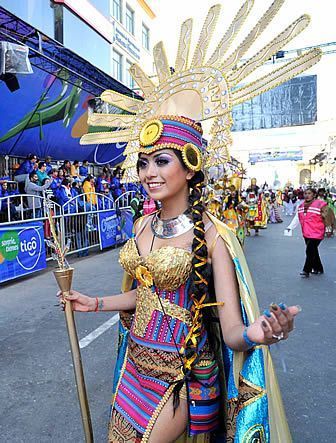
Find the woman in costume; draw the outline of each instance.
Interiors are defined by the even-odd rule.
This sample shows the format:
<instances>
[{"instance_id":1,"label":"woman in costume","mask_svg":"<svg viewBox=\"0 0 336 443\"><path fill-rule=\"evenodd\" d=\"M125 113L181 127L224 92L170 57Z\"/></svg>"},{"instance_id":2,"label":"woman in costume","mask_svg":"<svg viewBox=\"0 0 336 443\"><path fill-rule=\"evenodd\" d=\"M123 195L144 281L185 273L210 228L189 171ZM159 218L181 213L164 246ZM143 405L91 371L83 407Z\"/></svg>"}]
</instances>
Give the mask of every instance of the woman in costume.
<instances>
[{"instance_id":1,"label":"woman in costume","mask_svg":"<svg viewBox=\"0 0 336 443\"><path fill-rule=\"evenodd\" d=\"M161 210L137 221L134 227L134 235L121 250L120 261L126 272L123 284L123 293L117 296L89 297L74 291L69 297L75 310L90 311L120 311L120 340L116 367L109 437L110 442L167 442L180 441L207 442L213 434L222 432L222 441L287 443L291 441L268 346L288 337L299 308L274 305L260 316L252 281L240 246L231 230L203 209L202 192L204 185L204 169L227 161L230 142L231 106L243 102L293 77L318 61L321 55L320 51L313 50L251 83L239 83L305 27L310 20L305 16L301 17L243 65L237 62L271 21L284 0L275 0L250 33L248 38L225 59L226 52L251 10L253 2L248 0L241 7L228 31L210 58L206 60L206 53L220 10L220 5L212 6L206 18L193 57L189 58L192 20L186 20L182 25L178 51L174 69L170 68L162 41L153 48L158 80L156 85L136 63L129 71L144 93L144 100L123 96L113 91L104 91L101 99L123 110L128 114L89 114L89 124L122 128L111 132L90 133L82 137L81 144L127 142L124 179L131 181L140 179L149 196L161 202ZM201 120L213 119L210 142L203 149Z\"/></svg>"},{"instance_id":2,"label":"woman in costume","mask_svg":"<svg viewBox=\"0 0 336 443\"><path fill-rule=\"evenodd\" d=\"M206 198L206 205L208 210L212 215L218 219L221 219L222 207L222 197L215 191L211 190L208 194Z\"/></svg>"},{"instance_id":3,"label":"woman in costume","mask_svg":"<svg viewBox=\"0 0 336 443\"><path fill-rule=\"evenodd\" d=\"M247 193L246 202L248 206L248 209L246 217L247 224L246 229L246 234L250 237L251 230L254 229L255 235L259 235L259 228L258 221L260 225L262 219L261 204L259 198L259 188L256 183L256 179L252 177L250 187L246 191Z\"/></svg>"},{"instance_id":4,"label":"woman in costume","mask_svg":"<svg viewBox=\"0 0 336 443\"><path fill-rule=\"evenodd\" d=\"M255 348L261 345L270 345L288 337L299 308L274 305L261 316L255 312L255 320L248 326L243 322L247 312L241 311L238 280L236 274L234 260L228 249L240 249L229 230L204 210L201 201L204 178L201 155L201 127L192 120L180 117L166 116L148 122L141 130L139 156L137 167L140 179L149 196L162 203L161 211L143 218L134 226L135 237L127 242L120 252L120 263L137 287L117 296L88 297L73 290L70 298L76 311L135 311L129 327L127 347L113 402L110 430L110 442L174 442L187 430L191 435L206 434L226 428L227 439L235 437L233 431L237 418L237 407L244 407L231 398L232 410L228 409L227 426L222 415L222 403L225 394L223 362L225 356L215 352L222 336L228 353L246 353L258 364L259 358L252 357ZM251 403L257 402L262 409L267 396L264 384L257 381L251 373L238 381L244 393L252 382ZM159 122L163 125L161 136L156 140L151 138L152 126ZM266 435L268 423L260 416L261 422L254 435ZM176 145L173 149L164 148L170 133L174 133L169 142ZM215 317L210 317L210 306L219 306ZM220 331L214 332L217 314L221 325ZM257 309L252 301L249 309ZM185 148L192 141L193 147Z\"/></svg>"},{"instance_id":5,"label":"woman in costume","mask_svg":"<svg viewBox=\"0 0 336 443\"><path fill-rule=\"evenodd\" d=\"M239 242L243 247L245 236L245 225L244 220L242 214L245 208L243 207L245 206L241 201L239 194L234 185L231 185L228 190L228 194L227 194L223 203L223 214L222 219L225 224L234 232Z\"/></svg>"},{"instance_id":6,"label":"woman in costume","mask_svg":"<svg viewBox=\"0 0 336 443\"><path fill-rule=\"evenodd\" d=\"M270 211L269 222L272 223L282 223L283 221L281 218L277 201L275 196L274 193L271 197L269 204L270 206Z\"/></svg>"}]
</instances>

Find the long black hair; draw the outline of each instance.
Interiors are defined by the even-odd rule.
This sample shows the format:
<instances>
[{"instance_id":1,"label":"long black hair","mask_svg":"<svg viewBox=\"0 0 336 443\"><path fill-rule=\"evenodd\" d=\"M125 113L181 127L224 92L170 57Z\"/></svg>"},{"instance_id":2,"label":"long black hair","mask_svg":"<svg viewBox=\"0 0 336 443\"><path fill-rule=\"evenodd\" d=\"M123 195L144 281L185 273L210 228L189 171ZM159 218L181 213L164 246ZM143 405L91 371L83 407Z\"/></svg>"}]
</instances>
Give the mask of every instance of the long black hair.
<instances>
[{"instance_id":1,"label":"long black hair","mask_svg":"<svg viewBox=\"0 0 336 443\"><path fill-rule=\"evenodd\" d=\"M209 302L209 282L211 279L211 271L208 262L208 250L205 235L205 228L203 220L203 216L205 208L202 202L202 195L205 184L205 177L202 171L197 171L193 177L188 181L189 191L189 208L194 225L192 248L193 255L192 262L192 271L190 279L189 295L193 303L191 308L191 312L193 323L194 340L189 340L184 343L183 362L184 379L176 383L173 393L173 406L175 411L179 404L179 393L185 382L193 378L193 369L199 360L200 356L199 351L199 344L202 337L201 328L204 326L208 331L212 321L211 313L206 310L198 309L198 305ZM188 170L183 160L181 151L172 149L179 160L184 169ZM136 169L139 173L139 162ZM217 345L211 342L212 347ZM211 340L211 333L208 338Z\"/></svg>"},{"instance_id":2,"label":"long black hair","mask_svg":"<svg viewBox=\"0 0 336 443\"><path fill-rule=\"evenodd\" d=\"M214 295L211 267L208 263L208 249L205 237L205 228L203 218L205 208L202 202L202 195L205 184L205 177L202 171L197 171L193 177L188 181L189 191L189 207L194 225L192 248L193 255L192 262L192 271L190 279L189 296L193 302L191 310L194 331L193 340L189 340L184 343L184 365L183 369L185 377L184 381L175 387L173 402L174 410L179 406L179 392L183 385L185 380L189 381L197 376L193 374L193 369L197 364L200 358L199 344L202 337L201 330L204 326L207 331L210 345L215 352L218 346L218 341L213 331L214 321L213 314L211 309L198 309L198 305L215 301L212 296ZM184 168L188 169L184 162L180 151L174 150ZM189 360L192 364L185 363Z\"/></svg>"}]
</instances>

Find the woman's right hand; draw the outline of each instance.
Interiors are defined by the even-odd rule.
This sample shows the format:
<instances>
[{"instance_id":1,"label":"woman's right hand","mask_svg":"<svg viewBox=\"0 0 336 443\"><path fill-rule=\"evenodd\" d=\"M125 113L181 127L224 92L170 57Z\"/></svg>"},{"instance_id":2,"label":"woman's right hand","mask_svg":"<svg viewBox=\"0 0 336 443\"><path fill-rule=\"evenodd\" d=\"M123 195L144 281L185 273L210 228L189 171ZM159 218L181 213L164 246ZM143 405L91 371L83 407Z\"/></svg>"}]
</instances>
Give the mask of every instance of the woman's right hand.
<instances>
[{"instance_id":1,"label":"woman's right hand","mask_svg":"<svg viewBox=\"0 0 336 443\"><path fill-rule=\"evenodd\" d=\"M74 311L87 312L91 312L95 310L96 304L96 298L90 297L83 294L75 290L70 290L70 293L66 296L64 298L65 302L70 301L71 303L72 308ZM62 293L60 290L56 295L62 299Z\"/></svg>"}]
</instances>

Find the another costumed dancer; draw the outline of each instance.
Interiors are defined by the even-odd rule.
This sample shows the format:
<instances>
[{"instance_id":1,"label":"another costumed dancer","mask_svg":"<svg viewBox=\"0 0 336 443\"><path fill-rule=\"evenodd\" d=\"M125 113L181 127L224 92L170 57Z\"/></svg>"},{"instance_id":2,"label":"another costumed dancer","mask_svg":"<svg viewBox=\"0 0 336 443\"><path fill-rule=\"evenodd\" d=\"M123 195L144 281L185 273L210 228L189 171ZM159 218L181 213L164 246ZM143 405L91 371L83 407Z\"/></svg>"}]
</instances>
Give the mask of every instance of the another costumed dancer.
<instances>
[{"instance_id":1,"label":"another costumed dancer","mask_svg":"<svg viewBox=\"0 0 336 443\"><path fill-rule=\"evenodd\" d=\"M212 189L208 191L205 202L207 209L210 213L218 219L221 219L222 207L222 196L219 195L219 193Z\"/></svg>"},{"instance_id":2,"label":"another costumed dancer","mask_svg":"<svg viewBox=\"0 0 336 443\"><path fill-rule=\"evenodd\" d=\"M241 245L244 246L245 234L245 217L248 210L246 203L241 200L239 190L236 189L235 185L231 184L227 191L228 192L224 200L223 205L223 212L222 221L231 229L232 229Z\"/></svg>"},{"instance_id":3,"label":"another costumed dancer","mask_svg":"<svg viewBox=\"0 0 336 443\"><path fill-rule=\"evenodd\" d=\"M255 226L255 220L258 216L258 194L259 188L256 183L256 178L251 179L251 183L250 187L246 191L247 195L246 198L246 202L248 206L248 211L246 217L246 234L249 236L253 228L255 231L255 235L258 235L259 228Z\"/></svg>"},{"instance_id":4,"label":"another costumed dancer","mask_svg":"<svg viewBox=\"0 0 336 443\"><path fill-rule=\"evenodd\" d=\"M134 237L127 242L120 252L120 262L126 271L123 283L123 293L117 296L91 297L73 291L68 297L75 311L120 311L120 339L115 376L109 435L109 442L208 442L215 433L221 442L292 442L268 346L287 338L293 327L293 320L300 310L297 306L275 305L260 315L252 280L241 248L234 234L226 226L204 210L202 199L205 168L227 161L230 142L231 108L295 76L317 62L322 54L315 48L250 83L243 80L308 25L309 18L303 15L254 56L242 64L238 62L277 13L283 1L276 0L264 14L242 43L226 57L231 42L236 36L252 7L253 1L248 0L243 5L213 54L206 58L206 53L220 10L220 5L213 6L207 15L193 56L189 59L192 23L190 19L183 23L174 70L170 68L162 42L153 47L158 80L156 85L136 63L129 71L145 95L144 100L123 96L113 91L103 92L101 99L128 112L128 114L90 114L89 124L125 129L110 132L90 133L81 138L83 144L127 142L124 177L131 181L140 180L149 196L161 202L161 210L137 221L134 227ZM213 119L211 136L205 152L202 145L202 129L199 121Z\"/></svg>"},{"instance_id":5,"label":"another costumed dancer","mask_svg":"<svg viewBox=\"0 0 336 443\"><path fill-rule=\"evenodd\" d=\"M239 218L237 210L239 203L239 196L237 191L232 184L226 191L226 195L223 202L223 211L222 220L232 231L236 233L239 227Z\"/></svg>"}]
</instances>

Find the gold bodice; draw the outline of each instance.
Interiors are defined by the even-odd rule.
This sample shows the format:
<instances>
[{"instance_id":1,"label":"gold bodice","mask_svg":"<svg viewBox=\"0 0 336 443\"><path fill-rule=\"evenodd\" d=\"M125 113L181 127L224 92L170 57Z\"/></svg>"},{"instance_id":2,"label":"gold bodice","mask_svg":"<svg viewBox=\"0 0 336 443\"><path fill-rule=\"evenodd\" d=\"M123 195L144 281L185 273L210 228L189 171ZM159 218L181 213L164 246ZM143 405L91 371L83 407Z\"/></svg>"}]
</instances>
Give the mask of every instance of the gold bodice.
<instances>
[{"instance_id":1,"label":"gold bodice","mask_svg":"<svg viewBox=\"0 0 336 443\"><path fill-rule=\"evenodd\" d=\"M152 277L155 286L162 290L174 291L187 281L191 273L192 267L192 253L184 249L171 246L165 246L151 252L145 257L140 256L135 240L132 238L124 245L120 252L119 258L119 262L126 272L134 279L136 278L136 271L139 266L143 266L148 270Z\"/></svg>"}]
</instances>

